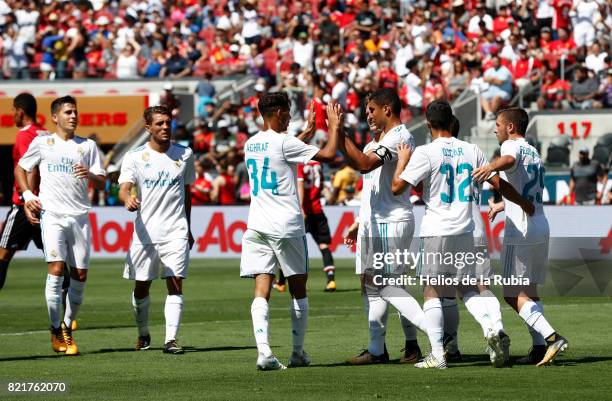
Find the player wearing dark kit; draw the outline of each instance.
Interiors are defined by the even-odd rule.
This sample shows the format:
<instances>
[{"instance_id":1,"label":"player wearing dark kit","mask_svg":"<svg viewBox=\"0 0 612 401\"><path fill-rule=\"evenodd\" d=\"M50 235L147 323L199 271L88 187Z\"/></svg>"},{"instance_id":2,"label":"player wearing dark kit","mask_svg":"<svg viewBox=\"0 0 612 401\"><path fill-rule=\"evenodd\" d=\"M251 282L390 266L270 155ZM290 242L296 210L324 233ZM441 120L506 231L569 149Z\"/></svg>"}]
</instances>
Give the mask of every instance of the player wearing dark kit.
<instances>
[{"instance_id":1,"label":"player wearing dark kit","mask_svg":"<svg viewBox=\"0 0 612 401\"><path fill-rule=\"evenodd\" d=\"M322 192L324 179L322 171L322 165L317 161L312 160L307 163L298 165L297 179L298 181L298 192L300 199L305 220L305 224L306 232L310 234L318 245L322 255L324 267L323 269L327 277L326 292L332 292L336 290L335 273L335 269L333 257L329 246L331 242L331 235L327 219L323 211L321 203ZM278 282L273 286L278 290L282 292L284 291L285 278L280 270Z\"/></svg>"},{"instance_id":2,"label":"player wearing dark kit","mask_svg":"<svg viewBox=\"0 0 612 401\"><path fill-rule=\"evenodd\" d=\"M42 249L41 231L39 225L33 225L27 220L24 208L24 202L16 182L15 183L12 198L12 206L6 218L0 234L0 289L2 289L6 279L9 263L17 250L25 250L32 239L38 248ZM47 131L37 123L36 117L37 107L35 98L31 94L23 93L14 98L13 105L13 116L15 124L19 129L12 152L14 167L26 152L33 139L40 135L46 135ZM38 173L28 175L28 180L38 180Z\"/></svg>"}]
</instances>

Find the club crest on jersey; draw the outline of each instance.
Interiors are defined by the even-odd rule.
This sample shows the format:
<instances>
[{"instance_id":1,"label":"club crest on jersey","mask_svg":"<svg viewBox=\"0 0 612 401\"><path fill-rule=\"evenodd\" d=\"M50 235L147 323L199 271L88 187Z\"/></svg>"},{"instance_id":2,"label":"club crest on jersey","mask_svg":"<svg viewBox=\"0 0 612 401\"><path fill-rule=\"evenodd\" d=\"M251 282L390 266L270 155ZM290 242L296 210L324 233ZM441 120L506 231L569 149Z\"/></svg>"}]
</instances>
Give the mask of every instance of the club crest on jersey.
<instances>
[{"instance_id":1,"label":"club crest on jersey","mask_svg":"<svg viewBox=\"0 0 612 401\"><path fill-rule=\"evenodd\" d=\"M81 156L83 156L85 152L83 148L82 147L78 147L77 150L78 154Z\"/></svg>"},{"instance_id":2,"label":"club crest on jersey","mask_svg":"<svg viewBox=\"0 0 612 401\"><path fill-rule=\"evenodd\" d=\"M148 152L144 152L142 155L142 160L146 162L148 162L150 160L150 156Z\"/></svg>"},{"instance_id":3,"label":"club crest on jersey","mask_svg":"<svg viewBox=\"0 0 612 401\"><path fill-rule=\"evenodd\" d=\"M175 161L176 166L180 168L182 164L182 162L180 159Z\"/></svg>"},{"instance_id":4,"label":"club crest on jersey","mask_svg":"<svg viewBox=\"0 0 612 401\"><path fill-rule=\"evenodd\" d=\"M51 250L50 252L50 256L54 258L56 258L58 256L58 252L55 250Z\"/></svg>"},{"instance_id":5,"label":"club crest on jersey","mask_svg":"<svg viewBox=\"0 0 612 401\"><path fill-rule=\"evenodd\" d=\"M55 141L53 137L49 137L51 138L47 138L47 145L52 146L54 145Z\"/></svg>"}]
</instances>

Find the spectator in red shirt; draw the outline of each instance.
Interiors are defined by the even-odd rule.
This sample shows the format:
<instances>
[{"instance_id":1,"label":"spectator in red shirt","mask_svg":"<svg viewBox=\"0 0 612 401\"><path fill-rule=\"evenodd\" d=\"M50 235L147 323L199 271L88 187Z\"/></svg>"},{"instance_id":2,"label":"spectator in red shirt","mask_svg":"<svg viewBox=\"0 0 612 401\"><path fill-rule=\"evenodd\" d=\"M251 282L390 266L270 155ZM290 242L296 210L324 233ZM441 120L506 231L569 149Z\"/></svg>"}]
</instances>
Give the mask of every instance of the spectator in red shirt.
<instances>
[{"instance_id":1,"label":"spectator in red shirt","mask_svg":"<svg viewBox=\"0 0 612 401\"><path fill-rule=\"evenodd\" d=\"M521 44L518 46L519 58L511 62L510 66L510 70L512 73L513 79L521 92L531 84L537 85L542 75L543 64L536 58L529 55L527 46Z\"/></svg>"},{"instance_id":2,"label":"spectator in red shirt","mask_svg":"<svg viewBox=\"0 0 612 401\"><path fill-rule=\"evenodd\" d=\"M563 100L565 99L570 89L569 82L559 79L556 75L553 70L547 70L544 77L544 81L540 89L541 95L537 102L539 110L550 109L561 109Z\"/></svg>"},{"instance_id":3,"label":"spectator in red shirt","mask_svg":"<svg viewBox=\"0 0 612 401\"><path fill-rule=\"evenodd\" d=\"M547 48L548 52L545 52L545 57L548 62L550 68L556 69L561 58L564 58L566 66L575 62L576 57L576 44L573 39L569 35L567 29L559 29L558 34L559 38L549 44Z\"/></svg>"},{"instance_id":4,"label":"spectator in red shirt","mask_svg":"<svg viewBox=\"0 0 612 401\"><path fill-rule=\"evenodd\" d=\"M217 166L219 174L214 180L212 184L211 199L213 203L220 205L233 205L236 203L235 194L234 171L235 171L234 166L230 165L223 159Z\"/></svg>"},{"instance_id":5,"label":"spectator in red shirt","mask_svg":"<svg viewBox=\"0 0 612 401\"><path fill-rule=\"evenodd\" d=\"M191 187L191 195L192 205L205 205L211 203L211 197L212 185L211 181L207 179L202 161L196 159L194 163L196 175L196 179Z\"/></svg>"}]
</instances>

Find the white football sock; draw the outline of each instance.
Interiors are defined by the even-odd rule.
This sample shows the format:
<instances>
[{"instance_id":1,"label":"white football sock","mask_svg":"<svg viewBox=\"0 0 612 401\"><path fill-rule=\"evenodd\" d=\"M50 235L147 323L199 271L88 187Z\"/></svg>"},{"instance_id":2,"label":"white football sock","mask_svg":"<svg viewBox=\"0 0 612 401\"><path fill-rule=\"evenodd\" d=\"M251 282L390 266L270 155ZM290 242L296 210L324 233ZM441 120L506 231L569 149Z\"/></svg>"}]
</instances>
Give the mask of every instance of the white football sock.
<instances>
[{"instance_id":1,"label":"white football sock","mask_svg":"<svg viewBox=\"0 0 612 401\"><path fill-rule=\"evenodd\" d=\"M369 296L369 313L368 317L370 338L368 349L371 355L378 356L382 355L384 352L384 347L386 331L386 327L387 311L388 307L387 302L380 297L376 296Z\"/></svg>"},{"instance_id":2,"label":"white football sock","mask_svg":"<svg viewBox=\"0 0 612 401\"><path fill-rule=\"evenodd\" d=\"M425 319L424 318L427 328L427 334L430 342L432 355L433 354L437 359L444 358L443 337L443 330L444 320L441 302L439 298L435 298L425 301L423 307Z\"/></svg>"},{"instance_id":3,"label":"white football sock","mask_svg":"<svg viewBox=\"0 0 612 401\"><path fill-rule=\"evenodd\" d=\"M417 339L417 328L411 321L406 318L398 311L398 314L400 321L401 326L405 336L405 340L408 341L416 341Z\"/></svg>"},{"instance_id":4,"label":"white football sock","mask_svg":"<svg viewBox=\"0 0 612 401\"><path fill-rule=\"evenodd\" d=\"M292 327L293 351L294 353L301 354L303 350L304 338L307 330L308 314L308 299L307 297L300 299L292 298L291 306L290 310Z\"/></svg>"},{"instance_id":5,"label":"white football sock","mask_svg":"<svg viewBox=\"0 0 612 401\"><path fill-rule=\"evenodd\" d=\"M269 305L265 298L261 297L255 297L251 306L251 313L255 338L258 351L260 353L267 357L273 355L269 344L268 334L269 318Z\"/></svg>"},{"instance_id":6,"label":"white football sock","mask_svg":"<svg viewBox=\"0 0 612 401\"><path fill-rule=\"evenodd\" d=\"M403 317L409 321L409 325L413 327L408 330L414 331L413 341L416 337L416 330L415 326L425 332L427 329L424 323L424 313L419 303L409 294L407 292L405 296L387 298L386 301L393 305ZM407 337L413 333L406 334L406 330L404 332ZM402 321L402 327L404 330L404 325Z\"/></svg>"},{"instance_id":7,"label":"white football sock","mask_svg":"<svg viewBox=\"0 0 612 401\"><path fill-rule=\"evenodd\" d=\"M474 291L471 291L466 294L464 294L463 298L464 304L469 312L481 326L483 333L484 337L486 337L490 329L492 329L492 325L488 313L487 303L484 297L482 297Z\"/></svg>"},{"instance_id":8,"label":"white football sock","mask_svg":"<svg viewBox=\"0 0 612 401\"><path fill-rule=\"evenodd\" d=\"M137 324L139 336L144 336L149 335L148 320L149 314L150 296L140 299L136 299L132 292L132 303L134 312L135 320Z\"/></svg>"},{"instance_id":9,"label":"white football sock","mask_svg":"<svg viewBox=\"0 0 612 401\"><path fill-rule=\"evenodd\" d=\"M444 333L447 335L453 335L458 338L459 315L457 302L456 298L447 298L443 297L445 298L441 298L441 302L443 311L444 321Z\"/></svg>"},{"instance_id":10,"label":"white football sock","mask_svg":"<svg viewBox=\"0 0 612 401\"><path fill-rule=\"evenodd\" d=\"M489 290L486 290L482 292L481 291L480 296L485 298L487 308L487 312L493 329L497 332L504 330L503 326L501 310L501 306L498 299L493 292Z\"/></svg>"},{"instance_id":11,"label":"white football sock","mask_svg":"<svg viewBox=\"0 0 612 401\"><path fill-rule=\"evenodd\" d=\"M61 323L61 314L62 301L61 297L62 287L64 276L56 276L48 274L45 289L45 296L47 304L49 319L50 317L51 325L55 328L59 328Z\"/></svg>"},{"instance_id":12,"label":"white football sock","mask_svg":"<svg viewBox=\"0 0 612 401\"><path fill-rule=\"evenodd\" d=\"M64 321L66 327L70 328L73 320L75 320L79 309L83 301L84 288L86 283L70 278L70 285L66 299L66 303Z\"/></svg>"},{"instance_id":13,"label":"white football sock","mask_svg":"<svg viewBox=\"0 0 612 401\"><path fill-rule=\"evenodd\" d=\"M183 303L183 295L168 295L166 299L164 312L165 316L166 324L166 331L165 344L172 340L176 340L179 328L182 315Z\"/></svg>"},{"instance_id":14,"label":"white football sock","mask_svg":"<svg viewBox=\"0 0 612 401\"><path fill-rule=\"evenodd\" d=\"M547 321L543 315L543 307L539 306L536 302L529 300L523 304L523 306L519 312L519 316L524 320L526 324L532 328L537 332L545 339L552 335L555 331L552 327Z\"/></svg>"}]
</instances>

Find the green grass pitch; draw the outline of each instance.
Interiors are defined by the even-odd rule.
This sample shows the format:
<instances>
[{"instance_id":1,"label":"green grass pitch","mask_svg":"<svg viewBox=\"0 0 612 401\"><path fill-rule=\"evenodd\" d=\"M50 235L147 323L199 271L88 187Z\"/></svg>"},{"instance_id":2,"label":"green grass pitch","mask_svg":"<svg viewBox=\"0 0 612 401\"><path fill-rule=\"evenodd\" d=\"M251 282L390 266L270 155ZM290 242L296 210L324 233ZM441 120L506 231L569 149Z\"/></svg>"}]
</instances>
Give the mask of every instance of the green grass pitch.
<instances>
[{"instance_id":1,"label":"green grass pitch","mask_svg":"<svg viewBox=\"0 0 612 401\"><path fill-rule=\"evenodd\" d=\"M550 367L519 366L503 369L492 369L484 352L485 344L479 327L461 305L460 347L467 360L444 371L418 369L397 363L403 343L403 335L396 314L389 316L387 344L393 364L357 367L344 366L343 361L366 347L368 334L357 278L353 273L353 261L338 261L338 293L323 293L324 279L320 261L312 261L309 285L310 317L305 347L312 358L312 367L274 372L259 372L255 370L256 353L250 317L252 280L240 280L237 260L192 261L189 279L184 283L185 307L179 339L188 352L178 356L161 354L164 326L163 309L165 285L158 281L153 284L150 320L153 349L145 352L133 352L136 336L130 301L132 283L121 278L122 260L93 260L75 339L82 355L75 357L56 356L50 347L44 292L46 269L41 260L16 260L11 265L6 286L0 293L0 399L167 400L215 399L229 400L272 399L345 400L378 399L461 400L612 400L612 343L610 335L612 304L609 297L551 298L544 299L547 319L570 341L570 348ZM273 293L271 301L271 342L276 355L285 363L291 353L291 341L288 293ZM520 318L503 304L504 323L512 341L512 358L524 355L530 346L530 337ZM6 387L9 382L59 382L67 382L68 393L59 395L9 394ZM428 351L425 338L420 334L419 343Z\"/></svg>"}]
</instances>

